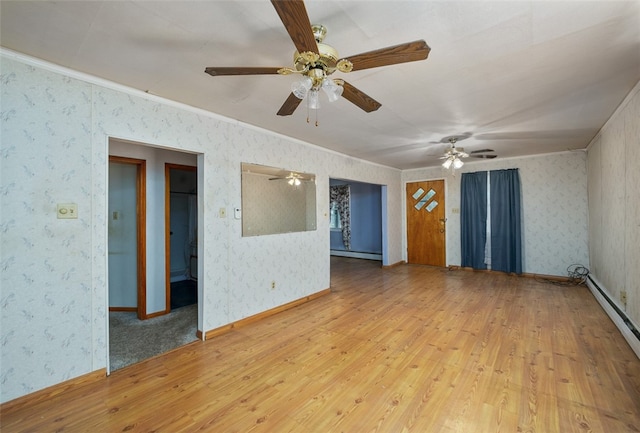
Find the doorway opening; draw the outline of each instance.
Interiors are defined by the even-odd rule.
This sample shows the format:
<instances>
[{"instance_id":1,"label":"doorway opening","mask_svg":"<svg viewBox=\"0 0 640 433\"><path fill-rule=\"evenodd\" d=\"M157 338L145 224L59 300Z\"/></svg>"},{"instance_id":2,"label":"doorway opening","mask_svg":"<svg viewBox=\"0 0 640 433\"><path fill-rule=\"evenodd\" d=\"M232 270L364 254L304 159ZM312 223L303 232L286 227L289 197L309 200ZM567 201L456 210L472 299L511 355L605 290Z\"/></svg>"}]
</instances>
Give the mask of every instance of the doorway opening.
<instances>
[{"instance_id":1,"label":"doorway opening","mask_svg":"<svg viewBox=\"0 0 640 433\"><path fill-rule=\"evenodd\" d=\"M330 252L331 256L358 258L379 261L384 265L387 259L386 246L386 186L338 179L330 179L330 195L328 204L330 212Z\"/></svg>"},{"instance_id":2,"label":"doorway opening","mask_svg":"<svg viewBox=\"0 0 640 433\"><path fill-rule=\"evenodd\" d=\"M169 163L165 165L165 219L166 271L166 287L167 291L166 300L168 311L197 303L197 281L198 277L197 266L197 214L197 167Z\"/></svg>"},{"instance_id":3,"label":"doorway opening","mask_svg":"<svg viewBox=\"0 0 640 433\"><path fill-rule=\"evenodd\" d=\"M167 165L173 165L187 172L198 184L198 165L203 162L199 155L151 146L140 143L111 138L109 144L110 163L109 168L108 251L109 299L108 336L108 373L174 349L199 339L198 335L199 311L198 299L202 292L202 281L198 281L197 253L184 273L194 284L195 302L182 303L178 306L171 306L171 292L169 286L171 279L171 264L179 264L178 260L171 257L171 240L166 240L170 219L179 220L170 214L171 196L167 197ZM199 219L197 210L198 192L195 187L190 189L191 212L190 229L193 233L191 240L196 252ZM127 292L126 302L113 303L123 290L119 281L133 279L136 283L138 299L131 300L131 293ZM115 223L123 223L134 215L138 218L135 230L130 229L117 237ZM127 191L129 207L117 208L110 202L122 195L120 190ZM113 162L134 167L132 176L130 171L114 165ZM119 238L126 238L122 246L116 242ZM132 194L135 198L134 205L130 206ZM131 238L136 239L131 247Z\"/></svg>"}]
</instances>

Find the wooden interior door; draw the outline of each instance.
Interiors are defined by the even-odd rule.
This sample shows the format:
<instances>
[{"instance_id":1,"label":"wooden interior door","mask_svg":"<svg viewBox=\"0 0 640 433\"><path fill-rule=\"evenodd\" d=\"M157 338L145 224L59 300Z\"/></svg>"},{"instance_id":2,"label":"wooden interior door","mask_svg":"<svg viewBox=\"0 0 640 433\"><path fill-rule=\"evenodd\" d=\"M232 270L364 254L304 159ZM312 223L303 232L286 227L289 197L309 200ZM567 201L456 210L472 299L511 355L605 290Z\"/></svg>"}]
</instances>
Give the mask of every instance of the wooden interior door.
<instances>
[{"instance_id":1,"label":"wooden interior door","mask_svg":"<svg viewBox=\"0 0 640 433\"><path fill-rule=\"evenodd\" d=\"M406 189L408 263L446 267L446 228L444 180L434 180L408 183Z\"/></svg>"}]
</instances>

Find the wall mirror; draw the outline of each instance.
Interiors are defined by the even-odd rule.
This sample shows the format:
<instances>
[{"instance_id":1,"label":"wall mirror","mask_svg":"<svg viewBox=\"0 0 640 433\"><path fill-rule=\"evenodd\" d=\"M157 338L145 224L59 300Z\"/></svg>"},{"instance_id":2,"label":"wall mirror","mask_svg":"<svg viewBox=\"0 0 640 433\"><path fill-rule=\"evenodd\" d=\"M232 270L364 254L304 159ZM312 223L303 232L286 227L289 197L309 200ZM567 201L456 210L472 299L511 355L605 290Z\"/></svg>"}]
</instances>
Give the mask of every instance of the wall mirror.
<instances>
[{"instance_id":1,"label":"wall mirror","mask_svg":"<svg viewBox=\"0 0 640 433\"><path fill-rule=\"evenodd\" d=\"M242 195L242 236L253 236L316 230L317 226L316 217L316 178L314 174L248 163L241 163L242 177L241 181Z\"/></svg>"}]
</instances>

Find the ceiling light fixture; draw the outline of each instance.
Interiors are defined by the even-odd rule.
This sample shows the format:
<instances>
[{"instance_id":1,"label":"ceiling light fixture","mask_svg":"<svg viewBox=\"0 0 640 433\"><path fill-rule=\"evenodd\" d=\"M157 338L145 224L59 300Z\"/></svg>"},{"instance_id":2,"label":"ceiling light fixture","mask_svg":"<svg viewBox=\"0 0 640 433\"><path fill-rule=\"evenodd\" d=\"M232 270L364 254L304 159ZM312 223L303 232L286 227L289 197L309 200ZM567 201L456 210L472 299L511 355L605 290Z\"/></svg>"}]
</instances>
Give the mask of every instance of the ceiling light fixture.
<instances>
[{"instance_id":1,"label":"ceiling light fixture","mask_svg":"<svg viewBox=\"0 0 640 433\"><path fill-rule=\"evenodd\" d=\"M453 169L460 169L465 163L459 158L463 157L467 157L469 155L461 148L456 148L455 144L457 140L455 137L450 137L449 142L451 143L451 147L449 151L445 154L444 159L442 166L446 169L453 167Z\"/></svg>"},{"instance_id":2,"label":"ceiling light fixture","mask_svg":"<svg viewBox=\"0 0 640 433\"><path fill-rule=\"evenodd\" d=\"M336 102L342 95L343 91L343 87L331 79L326 76L323 69L317 68L315 69L310 69L304 77L299 81L294 82L291 87L293 94L299 99L303 100L308 97L307 101L309 109L320 109L319 97L319 90L322 89L330 102Z\"/></svg>"},{"instance_id":3,"label":"ceiling light fixture","mask_svg":"<svg viewBox=\"0 0 640 433\"><path fill-rule=\"evenodd\" d=\"M459 159L457 155L449 155L445 160L442 165L445 169L449 169L453 166L454 169L460 169L464 164L464 162L460 159Z\"/></svg>"},{"instance_id":4,"label":"ceiling light fixture","mask_svg":"<svg viewBox=\"0 0 640 433\"><path fill-rule=\"evenodd\" d=\"M286 178L289 185L297 187L301 184L301 181L302 177L298 173L292 172L286 177Z\"/></svg>"},{"instance_id":5,"label":"ceiling light fixture","mask_svg":"<svg viewBox=\"0 0 640 433\"><path fill-rule=\"evenodd\" d=\"M318 52L294 52L294 68L282 68L278 70L278 74L299 74L303 75L302 79L293 83L291 89L294 96L301 100L307 99L307 109L319 110L320 106L319 93L321 88L330 102L334 102L342 96L344 89L344 81L339 79L335 80L328 77L337 69L343 72L350 72L353 66L350 61L343 59L339 60L338 52L332 47L322 43L327 29L320 25L313 25L312 30L317 44ZM316 112L316 126L318 125Z\"/></svg>"}]
</instances>

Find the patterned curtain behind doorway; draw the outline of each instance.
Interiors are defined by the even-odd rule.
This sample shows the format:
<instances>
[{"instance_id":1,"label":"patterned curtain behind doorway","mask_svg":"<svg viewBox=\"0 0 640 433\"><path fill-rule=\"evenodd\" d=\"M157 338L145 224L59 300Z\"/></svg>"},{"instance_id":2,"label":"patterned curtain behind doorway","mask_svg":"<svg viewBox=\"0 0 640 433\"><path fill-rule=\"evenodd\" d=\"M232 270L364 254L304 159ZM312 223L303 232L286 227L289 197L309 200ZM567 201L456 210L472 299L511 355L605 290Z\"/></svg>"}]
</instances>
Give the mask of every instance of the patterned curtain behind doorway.
<instances>
[{"instance_id":1,"label":"patterned curtain behind doorway","mask_svg":"<svg viewBox=\"0 0 640 433\"><path fill-rule=\"evenodd\" d=\"M342 238L346 250L350 250L351 237L350 222L350 189L349 185L330 186L330 208L332 203L335 202L340 216L340 220L342 228Z\"/></svg>"}]
</instances>

